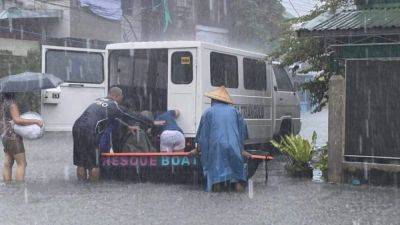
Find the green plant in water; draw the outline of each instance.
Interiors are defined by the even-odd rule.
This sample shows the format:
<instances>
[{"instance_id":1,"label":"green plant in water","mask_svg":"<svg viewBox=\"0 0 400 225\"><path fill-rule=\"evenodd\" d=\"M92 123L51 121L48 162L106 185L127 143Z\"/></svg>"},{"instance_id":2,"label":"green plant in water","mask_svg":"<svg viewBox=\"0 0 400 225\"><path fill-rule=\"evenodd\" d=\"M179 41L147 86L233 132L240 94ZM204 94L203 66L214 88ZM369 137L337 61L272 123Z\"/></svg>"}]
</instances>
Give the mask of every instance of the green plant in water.
<instances>
[{"instance_id":1,"label":"green plant in water","mask_svg":"<svg viewBox=\"0 0 400 225\"><path fill-rule=\"evenodd\" d=\"M312 139L311 143L299 135L288 135L282 138L282 140L280 143L276 141L271 141L274 147L279 149L288 156L289 161L286 167L287 171L291 174L297 176L311 176L311 168L309 163L312 157L315 150L315 147L317 136L316 132L313 132Z\"/></svg>"},{"instance_id":2,"label":"green plant in water","mask_svg":"<svg viewBox=\"0 0 400 225\"><path fill-rule=\"evenodd\" d=\"M328 144L322 147L322 154L320 162L317 163L315 167L320 169L324 174L326 174L328 169Z\"/></svg>"}]
</instances>

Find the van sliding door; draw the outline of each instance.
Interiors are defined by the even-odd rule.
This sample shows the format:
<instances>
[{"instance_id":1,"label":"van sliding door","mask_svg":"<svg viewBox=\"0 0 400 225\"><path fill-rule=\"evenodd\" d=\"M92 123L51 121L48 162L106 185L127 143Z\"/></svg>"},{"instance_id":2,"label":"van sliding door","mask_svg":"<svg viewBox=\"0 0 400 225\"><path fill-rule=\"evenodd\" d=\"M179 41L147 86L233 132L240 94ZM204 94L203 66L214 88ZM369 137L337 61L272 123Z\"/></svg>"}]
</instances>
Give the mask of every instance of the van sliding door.
<instances>
[{"instance_id":1,"label":"van sliding door","mask_svg":"<svg viewBox=\"0 0 400 225\"><path fill-rule=\"evenodd\" d=\"M195 48L188 48L186 49L170 49L168 53L169 57L168 93L168 109L176 109L180 110L181 114L177 121L179 126L183 129L186 137L192 137L196 134L195 125L196 119L195 115L196 109L195 111L196 103L195 105L196 89L196 67L197 57Z\"/></svg>"}]
</instances>

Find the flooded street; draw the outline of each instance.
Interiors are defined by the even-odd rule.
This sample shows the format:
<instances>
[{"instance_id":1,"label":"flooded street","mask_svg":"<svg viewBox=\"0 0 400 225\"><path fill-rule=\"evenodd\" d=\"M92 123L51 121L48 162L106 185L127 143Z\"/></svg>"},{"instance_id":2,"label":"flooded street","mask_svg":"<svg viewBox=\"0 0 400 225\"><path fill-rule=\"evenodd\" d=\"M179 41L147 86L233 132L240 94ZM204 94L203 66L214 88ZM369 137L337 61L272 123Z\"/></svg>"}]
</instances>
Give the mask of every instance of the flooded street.
<instances>
[{"instance_id":1,"label":"flooded street","mask_svg":"<svg viewBox=\"0 0 400 225\"><path fill-rule=\"evenodd\" d=\"M400 0L94 0L0 0L0 152L0 205L0 225L101 225L144 224L291 225L400 225L400 74ZM233 190L219 193L220 188Z\"/></svg>"},{"instance_id":2,"label":"flooded street","mask_svg":"<svg viewBox=\"0 0 400 225\"><path fill-rule=\"evenodd\" d=\"M0 185L0 225L14 224L134 224L276 224L397 224L400 219L400 194L398 188L322 184L304 180L292 179L287 176L279 159L270 164L270 178L268 184L264 184L264 171L260 168L254 179L254 189L250 196L248 191L242 194L232 193L206 193L201 187L186 185L103 181L95 184L77 182L75 175L75 168L72 164L72 138L70 133L47 133L44 138L37 141L26 141L28 163L26 184ZM1 160L5 157L0 153Z\"/></svg>"}]
</instances>

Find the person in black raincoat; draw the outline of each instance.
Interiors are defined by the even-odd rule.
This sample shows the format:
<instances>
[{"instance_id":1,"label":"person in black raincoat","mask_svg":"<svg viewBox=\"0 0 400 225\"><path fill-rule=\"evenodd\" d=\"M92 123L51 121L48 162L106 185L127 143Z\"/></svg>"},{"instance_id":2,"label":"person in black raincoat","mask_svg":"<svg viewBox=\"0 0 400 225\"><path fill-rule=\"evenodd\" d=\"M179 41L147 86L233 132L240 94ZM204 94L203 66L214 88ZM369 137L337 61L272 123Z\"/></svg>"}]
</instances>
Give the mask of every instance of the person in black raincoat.
<instances>
[{"instance_id":1,"label":"person in black raincoat","mask_svg":"<svg viewBox=\"0 0 400 225\"><path fill-rule=\"evenodd\" d=\"M87 108L83 113L75 122L73 128L73 138L74 142L73 153L73 161L77 168L77 176L79 180L84 180L88 179L96 181L99 177L99 162L100 158L99 143L101 135L112 122L116 120L120 120L130 125L130 129L136 132L139 126L145 129L151 128L154 124L154 121L139 114L128 113L118 104L121 104L123 100L123 94L121 89L117 87L114 87L110 89L107 97L98 99Z\"/></svg>"}]
</instances>

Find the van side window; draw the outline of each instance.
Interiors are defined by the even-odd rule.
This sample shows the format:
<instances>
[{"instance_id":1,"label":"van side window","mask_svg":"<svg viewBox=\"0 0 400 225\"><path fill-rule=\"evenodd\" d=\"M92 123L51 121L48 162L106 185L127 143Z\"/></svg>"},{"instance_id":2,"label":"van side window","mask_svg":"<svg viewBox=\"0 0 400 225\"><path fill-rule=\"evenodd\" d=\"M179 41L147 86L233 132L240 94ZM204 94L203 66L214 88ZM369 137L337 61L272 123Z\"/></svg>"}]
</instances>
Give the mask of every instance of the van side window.
<instances>
[{"instance_id":1,"label":"van side window","mask_svg":"<svg viewBox=\"0 0 400 225\"><path fill-rule=\"evenodd\" d=\"M211 81L211 85L216 87L223 86L230 88L238 88L238 60L236 56L224 54L213 52L211 52L210 57L210 69Z\"/></svg>"},{"instance_id":2,"label":"van side window","mask_svg":"<svg viewBox=\"0 0 400 225\"><path fill-rule=\"evenodd\" d=\"M250 90L266 90L267 88L266 75L266 64L264 61L246 58L244 58L243 61L244 83L244 85L245 89Z\"/></svg>"},{"instance_id":3,"label":"van side window","mask_svg":"<svg viewBox=\"0 0 400 225\"><path fill-rule=\"evenodd\" d=\"M65 82L74 83L88 83L99 84L104 81L103 64L103 57L101 53L92 53L73 51L52 50L48 50L45 55L46 59L46 73L50 73L60 78Z\"/></svg>"},{"instance_id":4,"label":"van side window","mask_svg":"<svg viewBox=\"0 0 400 225\"><path fill-rule=\"evenodd\" d=\"M171 79L174 84L189 84L192 82L193 78L193 61L192 52L183 51L181 52L174 52L171 57Z\"/></svg>"},{"instance_id":5,"label":"van side window","mask_svg":"<svg viewBox=\"0 0 400 225\"><path fill-rule=\"evenodd\" d=\"M294 90L290 79L287 73L284 69L283 67L277 65L273 65L273 69L275 76L277 84L278 91L292 91Z\"/></svg>"}]
</instances>

